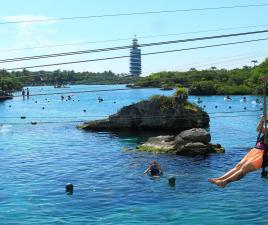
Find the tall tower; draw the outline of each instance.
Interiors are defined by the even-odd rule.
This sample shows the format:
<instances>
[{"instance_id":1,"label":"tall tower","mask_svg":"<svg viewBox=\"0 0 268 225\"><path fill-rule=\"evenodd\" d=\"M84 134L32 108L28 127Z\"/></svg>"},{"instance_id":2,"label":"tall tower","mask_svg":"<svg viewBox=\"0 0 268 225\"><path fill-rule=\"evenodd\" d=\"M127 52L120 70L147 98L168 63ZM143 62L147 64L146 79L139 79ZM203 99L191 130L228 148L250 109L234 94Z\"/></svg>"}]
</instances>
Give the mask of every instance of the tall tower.
<instances>
[{"instance_id":1,"label":"tall tower","mask_svg":"<svg viewBox=\"0 0 268 225\"><path fill-rule=\"evenodd\" d=\"M140 75L142 70L141 61L141 49L137 47L139 46L137 38L135 37L132 41L132 48L130 50L130 75L134 76L138 76Z\"/></svg>"}]
</instances>

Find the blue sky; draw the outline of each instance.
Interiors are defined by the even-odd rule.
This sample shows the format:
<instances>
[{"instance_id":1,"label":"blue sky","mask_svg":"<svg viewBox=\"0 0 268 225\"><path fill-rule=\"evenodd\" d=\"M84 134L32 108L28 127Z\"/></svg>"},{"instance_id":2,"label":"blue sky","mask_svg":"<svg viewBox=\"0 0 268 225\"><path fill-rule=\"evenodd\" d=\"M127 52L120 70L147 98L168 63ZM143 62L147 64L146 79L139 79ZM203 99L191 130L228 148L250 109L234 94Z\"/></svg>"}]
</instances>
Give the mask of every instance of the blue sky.
<instances>
[{"instance_id":1,"label":"blue sky","mask_svg":"<svg viewBox=\"0 0 268 225\"><path fill-rule=\"evenodd\" d=\"M140 44L147 43L197 37L267 29L268 25L267 12L268 6L260 7L184 12L161 14L112 17L88 19L29 23L11 24L0 25L1 40L0 45L0 59L82 50L127 45L131 43L131 38L137 35ZM0 22L23 20L95 15L138 12L195 8L256 4L268 3L267 0L257 0L253 1L245 0L201 0L190 0L186 1L172 0L138 0L134 1L126 0L100 0L96 1L84 0L11 0L1 2ZM251 60L256 59L260 62L268 56L267 41L215 48L148 56L144 56L142 60L143 66L143 77L152 72L164 70L187 70L192 67L200 69L215 66L219 68L233 68L245 65L252 65ZM81 71L91 71L100 72L104 70L111 70L117 73L128 73L129 67L129 59L119 59L106 61L41 68L47 70L63 69ZM2 67L7 68L35 65L49 63L72 61L124 55L129 55L129 50L90 54L32 61L2 64ZM268 37L268 33L243 37L229 38L218 40L203 41L144 48L142 49L143 53L199 46ZM15 51L14 49L29 48L38 46L55 45L69 43L103 41L122 38L126 40L83 44L59 47ZM226 28L251 26L266 25L261 27L183 34L183 33ZM166 34L181 34L172 36L148 38L139 38L145 36Z\"/></svg>"}]
</instances>

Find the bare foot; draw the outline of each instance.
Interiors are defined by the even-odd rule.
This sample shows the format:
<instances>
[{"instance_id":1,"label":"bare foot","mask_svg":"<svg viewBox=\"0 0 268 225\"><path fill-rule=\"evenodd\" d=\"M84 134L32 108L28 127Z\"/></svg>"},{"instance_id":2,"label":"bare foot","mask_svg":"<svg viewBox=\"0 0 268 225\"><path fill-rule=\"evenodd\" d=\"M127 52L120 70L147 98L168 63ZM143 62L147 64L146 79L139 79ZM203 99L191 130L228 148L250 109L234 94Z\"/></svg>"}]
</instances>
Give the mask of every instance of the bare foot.
<instances>
[{"instance_id":1,"label":"bare foot","mask_svg":"<svg viewBox=\"0 0 268 225\"><path fill-rule=\"evenodd\" d=\"M219 179L215 178L209 178L208 181L212 183L214 183Z\"/></svg>"},{"instance_id":2,"label":"bare foot","mask_svg":"<svg viewBox=\"0 0 268 225\"><path fill-rule=\"evenodd\" d=\"M215 184L220 187L224 188L226 186L226 182L221 180L210 178L209 177L208 181L214 184Z\"/></svg>"},{"instance_id":3,"label":"bare foot","mask_svg":"<svg viewBox=\"0 0 268 225\"><path fill-rule=\"evenodd\" d=\"M217 183L214 183L220 187L224 188L226 185L227 184L226 181L218 180L214 181Z\"/></svg>"}]
</instances>

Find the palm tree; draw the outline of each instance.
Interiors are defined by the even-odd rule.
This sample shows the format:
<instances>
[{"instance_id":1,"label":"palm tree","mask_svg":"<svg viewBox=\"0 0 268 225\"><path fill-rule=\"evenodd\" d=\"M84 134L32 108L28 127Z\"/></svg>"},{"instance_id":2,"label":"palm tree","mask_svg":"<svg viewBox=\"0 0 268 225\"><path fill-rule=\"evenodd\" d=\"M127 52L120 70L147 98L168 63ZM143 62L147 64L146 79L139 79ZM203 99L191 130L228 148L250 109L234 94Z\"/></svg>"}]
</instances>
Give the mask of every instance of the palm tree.
<instances>
[{"instance_id":1,"label":"palm tree","mask_svg":"<svg viewBox=\"0 0 268 225\"><path fill-rule=\"evenodd\" d=\"M254 64L254 68L258 62L257 60L254 60L250 61Z\"/></svg>"},{"instance_id":2,"label":"palm tree","mask_svg":"<svg viewBox=\"0 0 268 225\"><path fill-rule=\"evenodd\" d=\"M211 67L212 70L216 70L217 68L214 66Z\"/></svg>"}]
</instances>

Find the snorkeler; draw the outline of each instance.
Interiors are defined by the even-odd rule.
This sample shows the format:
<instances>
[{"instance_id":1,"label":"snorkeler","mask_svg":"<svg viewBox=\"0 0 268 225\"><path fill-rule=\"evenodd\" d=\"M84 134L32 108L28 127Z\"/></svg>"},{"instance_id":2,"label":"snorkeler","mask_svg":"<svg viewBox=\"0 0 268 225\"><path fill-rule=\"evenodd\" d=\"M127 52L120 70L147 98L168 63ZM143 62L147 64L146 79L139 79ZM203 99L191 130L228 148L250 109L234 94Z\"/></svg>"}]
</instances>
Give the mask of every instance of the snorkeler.
<instances>
[{"instance_id":1,"label":"snorkeler","mask_svg":"<svg viewBox=\"0 0 268 225\"><path fill-rule=\"evenodd\" d=\"M246 102L247 101L246 97L242 97L244 98L239 101Z\"/></svg>"},{"instance_id":2,"label":"snorkeler","mask_svg":"<svg viewBox=\"0 0 268 225\"><path fill-rule=\"evenodd\" d=\"M264 142L264 136L262 136L258 141L255 147L251 149L241 161L233 168L222 176L217 178L209 178L208 181L218 186L223 188L228 184L232 182L237 181L244 177L247 173L255 171L262 168L263 158L263 152L265 147ZM263 115L257 127L257 132L263 132L264 134L264 127L263 129L264 122L264 118Z\"/></svg>"},{"instance_id":3,"label":"snorkeler","mask_svg":"<svg viewBox=\"0 0 268 225\"><path fill-rule=\"evenodd\" d=\"M99 96L98 99L99 103L105 100Z\"/></svg>"},{"instance_id":4,"label":"snorkeler","mask_svg":"<svg viewBox=\"0 0 268 225\"><path fill-rule=\"evenodd\" d=\"M151 176L159 176L163 174L160 164L156 161L155 160L151 162L149 166L144 172L144 174L149 174Z\"/></svg>"}]
</instances>

